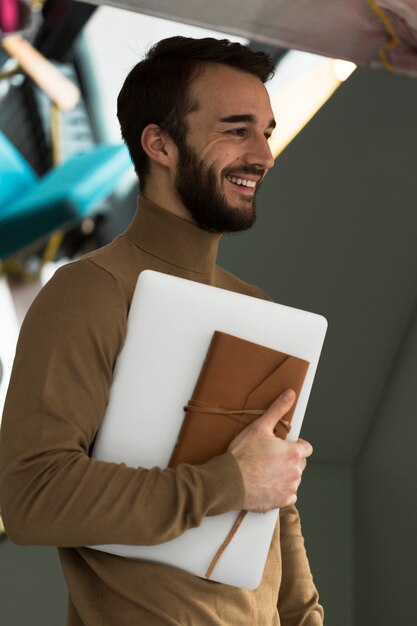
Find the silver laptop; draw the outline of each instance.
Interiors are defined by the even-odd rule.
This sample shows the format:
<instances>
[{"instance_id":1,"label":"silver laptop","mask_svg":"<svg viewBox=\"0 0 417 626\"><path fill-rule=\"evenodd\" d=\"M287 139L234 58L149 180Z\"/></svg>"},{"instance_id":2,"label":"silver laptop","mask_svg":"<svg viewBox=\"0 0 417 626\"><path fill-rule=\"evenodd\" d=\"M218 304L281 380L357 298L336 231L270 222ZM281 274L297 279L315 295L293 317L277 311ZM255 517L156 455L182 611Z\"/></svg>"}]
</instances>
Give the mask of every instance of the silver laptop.
<instances>
[{"instance_id":1,"label":"silver laptop","mask_svg":"<svg viewBox=\"0 0 417 626\"><path fill-rule=\"evenodd\" d=\"M307 360L310 364L297 404L288 438L294 441L298 438L327 328L327 321L320 315L156 272L147 270L140 274L129 313L126 341L117 361L107 409L94 446L93 456L101 460L124 463L132 467L167 466L184 417L183 408L191 397L214 331L219 330ZM189 530L174 540L156 546L104 545L89 547L128 558L152 560L176 566L202 578L235 521L237 512L205 518L200 526ZM242 588L253 589L260 584L279 510L273 510L266 514L248 513L216 565L210 579Z\"/></svg>"}]
</instances>

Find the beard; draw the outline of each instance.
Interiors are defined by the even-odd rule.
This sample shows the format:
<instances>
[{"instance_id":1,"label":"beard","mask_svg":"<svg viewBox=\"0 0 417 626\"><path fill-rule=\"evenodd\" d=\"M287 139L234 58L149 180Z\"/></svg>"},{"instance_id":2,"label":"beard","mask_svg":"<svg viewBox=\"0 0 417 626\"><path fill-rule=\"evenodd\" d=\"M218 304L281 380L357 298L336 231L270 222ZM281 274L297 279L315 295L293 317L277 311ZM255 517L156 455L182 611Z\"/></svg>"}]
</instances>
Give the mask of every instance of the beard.
<instances>
[{"instance_id":1,"label":"beard","mask_svg":"<svg viewBox=\"0 0 417 626\"><path fill-rule=\"evenodd\" d=\"M233 206L229 204L225 195L221 189L213 166L207 167L198 157L195 151L183 139L177 143L179 155L179 163L174 185L176 192L182 203L198 226L204 230L218 233L237 232L249 229L256 222L256 210L254 197L246 197L242 194L241 207ZM248 166L239 166L239 173L262 175L264 171L257 168ZM227 171L224 171L222 176L226 177ZM232 171L236 172L236 168Z\"/></svg>"}]
</instances>

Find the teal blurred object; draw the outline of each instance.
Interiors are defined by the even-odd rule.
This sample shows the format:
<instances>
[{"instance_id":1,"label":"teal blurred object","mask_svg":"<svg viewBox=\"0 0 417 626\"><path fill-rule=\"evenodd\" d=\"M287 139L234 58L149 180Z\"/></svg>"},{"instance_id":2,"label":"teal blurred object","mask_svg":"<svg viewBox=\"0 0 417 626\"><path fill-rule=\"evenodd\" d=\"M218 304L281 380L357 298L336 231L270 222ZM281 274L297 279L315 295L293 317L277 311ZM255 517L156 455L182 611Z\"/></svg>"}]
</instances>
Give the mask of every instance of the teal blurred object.
<instances>
[{"instance_id":1,"label":"teal blurred object","mask_svg":"<svg viewBox=\"0 0 417 626\"><path fill-rule=\"evenodd\" d=\"M49 172L43 178L38 178L24 158L2 132L0 132L0 258L4 258L37 240L46 236L58 229L71 227L90 215L100 201L112 193L126 173L132 170L132 163L126 147L122 145L98 145L88 151L78 154Z\"/></svg>"}]
</instances>

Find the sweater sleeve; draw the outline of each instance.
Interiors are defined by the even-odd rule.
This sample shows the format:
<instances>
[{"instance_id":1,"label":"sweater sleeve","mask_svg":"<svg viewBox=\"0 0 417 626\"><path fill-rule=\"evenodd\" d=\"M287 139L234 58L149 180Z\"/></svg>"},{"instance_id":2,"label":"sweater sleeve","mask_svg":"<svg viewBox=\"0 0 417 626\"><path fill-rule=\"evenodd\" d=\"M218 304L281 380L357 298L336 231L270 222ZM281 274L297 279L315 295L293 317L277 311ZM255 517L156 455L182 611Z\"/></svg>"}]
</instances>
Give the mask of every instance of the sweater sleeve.
<instances>
[{"instance_id":1,"label":"sweater sleeve","mask_svg":"<svg viewBox=\"0 0 417 626\"><path fill-rule=\"evenodd\" d=\"M82 260L60 269L35 300L22 325L2 422L0 452L0 505L5 526L10 538L19 544L40 544L68 547L110 543L151 545L165 542L200 524L204 516L220 514L243 507L244 489L239 467L230 453L220 456L201 466L184 465L176 470L159 468L145 469L90 459L89 453L106 407L114 364L124 341L127 311L116 280L112 275L89 260Z\"/></svg>"},{"instance_id":2,"label":"sweater sleeve","mask_svg":"<svg viewBox=\"0 0 417 626\"><path fill-rule=\"evenodd\" d=\"M278 600L278 611L282 624L286 626L322 626L324 611L318 600L318 594L314 584L305 549L298 512L294 505L281 509L280 514L281 542L282 568L282 578Z\"/></svg>"}]
</instances>

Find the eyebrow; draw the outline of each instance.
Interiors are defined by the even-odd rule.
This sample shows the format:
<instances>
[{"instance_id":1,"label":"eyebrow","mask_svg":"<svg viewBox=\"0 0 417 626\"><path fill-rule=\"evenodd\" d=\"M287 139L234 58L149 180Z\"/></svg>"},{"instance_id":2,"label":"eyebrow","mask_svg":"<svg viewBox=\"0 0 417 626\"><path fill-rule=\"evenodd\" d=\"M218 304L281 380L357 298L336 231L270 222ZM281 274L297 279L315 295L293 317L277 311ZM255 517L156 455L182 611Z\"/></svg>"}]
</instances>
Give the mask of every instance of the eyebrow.
<instances>
[{"instance_id":1,"label":"eyebrow","mask_svg":"<svg viewBox=\"0 0 417 626\"><path fill-rule=\"evenodd\" d=\"M220 119L220 122L227 123L240 123L244 122L254 124L256 120L255 116L251 114L235 114ZM276 123L274 119L271 119L270 124L269 122L268 128L276 128Z\"/></svg>"}]
</instances>

